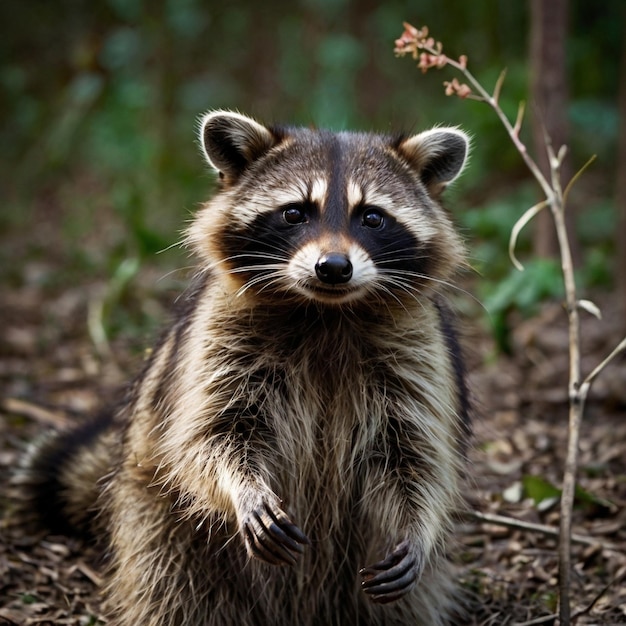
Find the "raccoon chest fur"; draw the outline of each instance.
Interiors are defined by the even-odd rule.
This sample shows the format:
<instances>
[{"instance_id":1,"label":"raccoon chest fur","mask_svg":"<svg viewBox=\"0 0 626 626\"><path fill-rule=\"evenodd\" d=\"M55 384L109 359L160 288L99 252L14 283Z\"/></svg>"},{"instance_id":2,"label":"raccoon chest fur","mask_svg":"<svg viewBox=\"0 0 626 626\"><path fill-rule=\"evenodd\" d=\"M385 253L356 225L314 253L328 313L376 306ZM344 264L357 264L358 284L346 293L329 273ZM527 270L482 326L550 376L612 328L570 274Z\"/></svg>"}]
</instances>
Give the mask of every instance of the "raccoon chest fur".
<instances>
[{"instance_id":1,"label":"raccoon chest fur","mask_svg":"<svg viewBox=\"0 0 626 626\"><path fill-rule=\"evenodd\" d=\"M139 450L132 456L143 464L159 465L168 485L177 493L189 493L190 466L204 463L219 450L241 449L252 466L258 463L264 467L265 484L311 532L326 535L356 514L357 505L366 510L369 502L385 485L384 474L408 466L421 473L420 479L427 482L434 467L448 478L452 492L457 478L448 460L453 457L458 437L458 398L449 381L453 378L434 308L425 308L404 327L387 314L373 319L372 311L328 312L296 307L284 312L279 306L270 317L252 311L235 319L225 310L218 315L220 329L211 329L209 337L220 337L219 343L211 340L199 348L193 337L207 332L192 321L177 355L183 364L173 365L167 346L176 336L167 341L151 367L164 372L156 377L165 380L167 371L182 369L181 374L148 402L139 397L136 410L148 416L144 435L135 437L156 459L143 462ZM215 506L215 514L233 523L238 516L228 489L219 488L231 478L221 475L225 463L210 475L200 469L203 480L197 491L215 489L214 496L198 507L203 516ZM379 472L379 483L371 480Z\"/></svg>"}]
</instances>

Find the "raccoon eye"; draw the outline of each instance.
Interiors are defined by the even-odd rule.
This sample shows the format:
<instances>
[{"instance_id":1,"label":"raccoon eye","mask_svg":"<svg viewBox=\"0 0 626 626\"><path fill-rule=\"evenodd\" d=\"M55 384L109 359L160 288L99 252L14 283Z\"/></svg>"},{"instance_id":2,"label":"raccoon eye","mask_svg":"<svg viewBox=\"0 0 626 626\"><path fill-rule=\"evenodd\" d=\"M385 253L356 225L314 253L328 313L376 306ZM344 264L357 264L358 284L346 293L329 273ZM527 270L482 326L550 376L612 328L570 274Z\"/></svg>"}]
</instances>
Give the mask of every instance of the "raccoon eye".
<instances>
[{"instance_id":1,"label":"raccoon eye","mask_svg":"<svg viewBox=\"0 0 626 626\"><path fill-rule=\"evenodd\" d=\"M381 228L384 223L384 218L382 213L380 210L373 208L366 208L362 216L362 224L369 228L376 229Z\"/></svg>"},{"instance_id":2,"label":"raccoon eye","mask_svg":"<svg viewBox=\"0 0 626 626\"><path fill-rule=\"evenodd\" d=\"M297 205L288 205L283 211L283 218L288 224L293 225L299 224L303 223L307 221L307 216L302 206Z\"/></svg>"}]
</instances>

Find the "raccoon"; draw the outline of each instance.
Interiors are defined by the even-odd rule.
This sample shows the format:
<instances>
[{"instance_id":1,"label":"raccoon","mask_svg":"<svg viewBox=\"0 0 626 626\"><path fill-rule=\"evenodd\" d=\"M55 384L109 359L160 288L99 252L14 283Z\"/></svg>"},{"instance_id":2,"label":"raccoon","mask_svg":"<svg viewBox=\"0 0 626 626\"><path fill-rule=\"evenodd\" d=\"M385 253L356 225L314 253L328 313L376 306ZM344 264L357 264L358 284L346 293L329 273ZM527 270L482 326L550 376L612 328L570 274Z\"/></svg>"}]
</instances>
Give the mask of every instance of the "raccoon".
<instances>
[{"instance_id":1,"label":"raccoon","mask_svg":"<svg viewBox=\"0 0 626 626\"><path fill-rule=\"evenodd\" d=\"M30 454L23 484L53 530L67 532L73 528L106 538L107 566L105 601L110 623L121 626L402 625L440 626L449 622L458 598L447 558L469 431L469 401L453 318L441 294L464 261L464 246L439 201L442 191L463 171L469 138L457 128L437 128L407 137L267 126L239 113L216 110L201 120L200 139L206 161L219 173L221 187L215 197L200 208L185 238L199 259L198 271L169 326L119 408L69 432L50 436Z\"/></svg>"}]
</instances>

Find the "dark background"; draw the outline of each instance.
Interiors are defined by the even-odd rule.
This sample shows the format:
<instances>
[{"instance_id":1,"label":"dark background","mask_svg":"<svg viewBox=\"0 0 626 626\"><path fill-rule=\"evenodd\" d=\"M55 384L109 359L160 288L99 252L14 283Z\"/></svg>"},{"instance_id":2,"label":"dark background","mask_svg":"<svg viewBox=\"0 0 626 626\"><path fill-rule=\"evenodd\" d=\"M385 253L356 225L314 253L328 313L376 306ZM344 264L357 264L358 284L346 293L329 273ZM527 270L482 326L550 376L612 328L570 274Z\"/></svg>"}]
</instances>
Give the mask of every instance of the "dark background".
<instances>
[{"instance_id":1,"label":"dark background","mask_svg":"<svg viewBox=\"0 0 626 626\"><path fill-rule=\"evenodd\" d=\"M495 315L510 306L525 308L545 295L560 295L559 263L526 257L533 286L530 294L518 296L519 282L505 254L509 231L516 218L541 197L491 110L483 104L444 96L442 82L455 76L451 68L422 75L410 58L396 59L392 48L405 20L419 26L426 23L451 57L467 54L472 72L491 90L502 68L508 70L501 103L512 118L519 100L529 100L528 52L531 23L529 3L504 0L469 2L454 0L389 1L305 0L211 2L199 0L33 0L0 2L0 146L2 197L0 226L7 237L0 253L3 281L21 284L25 264L43 259L55 266L54 275L42 278L59 282L111 277L124 262L130 274L147 263L174 267L187 260L176 250L156 255L180 239L180 230L199 202L208 196L213 178L201 160L195 135L198 117L209 108L234 108L270 123L277 121L338 129L417 130L436 124L459 124L475 138L471 166L450 194L449 204L469 239L473 266L482 277L478 295ZM613 288L616 216L615 195L618 124L618 95L624 15L621 0L598 3L571 0L566 47L570 102L563 114L570 122L571 163L575 171L594 153L599 156L571 201L577 210L583 254L579 265L582 286ZM533 243L528 237L521 242L522 259ZM532 144L527 122L523 137Z\"/></svg>"}]
</instances>

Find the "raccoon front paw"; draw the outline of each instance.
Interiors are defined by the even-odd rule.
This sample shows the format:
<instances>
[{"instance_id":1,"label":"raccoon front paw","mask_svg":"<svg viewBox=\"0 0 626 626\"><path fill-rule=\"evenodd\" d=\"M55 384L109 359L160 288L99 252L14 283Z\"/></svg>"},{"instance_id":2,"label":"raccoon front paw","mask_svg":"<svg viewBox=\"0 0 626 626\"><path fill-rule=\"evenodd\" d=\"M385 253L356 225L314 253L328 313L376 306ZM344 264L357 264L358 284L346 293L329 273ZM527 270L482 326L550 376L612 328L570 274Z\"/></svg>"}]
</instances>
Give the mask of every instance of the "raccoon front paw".
<instances>
[{"instance_id":1,"label":"raccoon front paw","mask_svg":"<svg viewBox=\"0 0 626 626\"><path fill-rule=\"evenodd\" d=\"M299 555L303 553L303 545L309 545L310 541L303 533L278 506L273 507L265 502L256 508L243 520L242 529L248 554L273 565L291 565L295 564Z\"/></svg>"},{"instance_id":2,"label":"raccoon front paw","mask_svg":"<svg viewBox=\"0 0 626 626\"><path fill-rule=\"evenodd\" d=\"M409 541L403 541L383 560L373 565L361 569L360 573L364 579L361 585L363 590L375 603L384 604L396 601L412 589L422 573L423 566L417 550Z\"/></svg>"}]
</instances>

